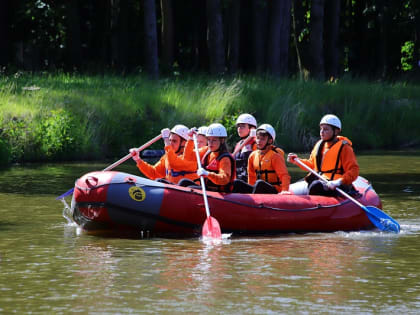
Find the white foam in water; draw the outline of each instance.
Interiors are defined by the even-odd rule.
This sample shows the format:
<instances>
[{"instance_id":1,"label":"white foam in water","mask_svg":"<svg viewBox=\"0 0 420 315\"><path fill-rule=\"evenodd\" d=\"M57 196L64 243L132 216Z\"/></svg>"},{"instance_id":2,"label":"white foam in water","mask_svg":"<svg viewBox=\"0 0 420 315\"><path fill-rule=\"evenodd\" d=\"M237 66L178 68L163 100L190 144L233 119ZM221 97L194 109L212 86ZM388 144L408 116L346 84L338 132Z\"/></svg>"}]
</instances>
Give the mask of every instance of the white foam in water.
<instances>
[{"instance_id":1,"label":"white foam in water","mask_svg":"<svg viewBox=\"0 0 420 315\"><path fill-rule=\"evenodd\" d=\"M209 245L230 244L231 241L230 238L232 234L230 233L224 233L226 234L222 234L222 238L221 239L217 239L210 237L202 236L200 239L204 244Z\"/></svg>"}]
</instances>

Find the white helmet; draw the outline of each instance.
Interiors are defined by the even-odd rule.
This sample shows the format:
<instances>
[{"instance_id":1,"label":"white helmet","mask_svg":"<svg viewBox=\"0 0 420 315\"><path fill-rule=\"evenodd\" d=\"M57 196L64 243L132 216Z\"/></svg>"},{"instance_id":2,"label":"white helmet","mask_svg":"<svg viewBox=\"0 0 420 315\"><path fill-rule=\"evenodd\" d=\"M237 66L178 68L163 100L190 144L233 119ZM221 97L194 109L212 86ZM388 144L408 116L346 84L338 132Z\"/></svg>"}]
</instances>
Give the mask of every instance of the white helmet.
<instances>
[{"instance_id":1,"label":"white helmet","mask_svg":"<svg viewBox=\"0 0 420 315\"><path fill-rule=\"evenodd\" d=\"M263 130L268 133L269 133L273 140L274 142L276 135L274 128L269 124L263 124L257 128L256 131L258 132L259 130Z\"/></svg>"},{"instance_id":2,"label":"white helmet","mask_svg":"<svg viewBox=\"0 0 420 315\"><path fill-rule=\"evenodd\" d=\"M197 133L199 135L207 136L206 135L206 134L208 127L206 126L202 126L198 128Z\"/></svg>"},{"instance_id":3,"label":"white helmet","mask_svg":"<svg viewBox=\"0 0 420 315\"><path fill-rule=\"evenodd\" d=\"M320 126L322 124L327 124L335 127L341 130L341 123L340 119L336 116L331 114L326 114L328 115L323 116L320 122Z\"/></svg>"},{"instance_id":4,"label":"white helmet","mask_svg":"<svg viewBox=\"0 0 420 315\"><path fill-rule=\"evenodd\" d=\"M237 118L236 125L241 123L245 123L254 126L255 128L257 127L257 123L255 117L250 114L244 113L246 114L242 114Z\"/></svg>"},{"instance_id":5,"label":"white helmet","mask_svg":"<svg viewBox=\"0 0 420 315\"><path fill-rule=\"evenodd\" d=\"M171 129L171 133L177 134L177 135L186 140L188 140L188 134L189 130L185 125L179 124L177 125L176 125Z\"/></svg>"},{"instance_id":6,"label":"white helmet","mask_svg":"<svg viewBox=\"0 0 420 315\"><path fill-rule=\"evenodd\" d=\"M225 128L222 124L218 123L214 123L210 125L207 127L206 137L227 137L227 132Z\"/></svg>"}]
</instances>

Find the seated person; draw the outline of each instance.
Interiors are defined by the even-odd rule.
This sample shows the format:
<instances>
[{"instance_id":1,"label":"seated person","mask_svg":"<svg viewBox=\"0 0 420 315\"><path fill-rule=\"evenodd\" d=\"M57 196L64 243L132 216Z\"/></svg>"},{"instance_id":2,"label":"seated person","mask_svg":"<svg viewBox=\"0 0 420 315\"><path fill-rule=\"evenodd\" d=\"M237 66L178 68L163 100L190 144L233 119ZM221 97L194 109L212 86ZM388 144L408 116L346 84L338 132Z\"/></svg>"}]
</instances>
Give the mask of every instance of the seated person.
<instances>
[{"instance_id":1,"label":"seated person","mask_svg":"<svg viewBox=\"0 0 420 315\"><path fill-rule=\"evenodd\" d=\"M183 155L185 143L188 139L188 128L183 125L176 125L170 130L166 128L162 130L162 136L165 142L165 153L158 162L152 165L142 160L139 153L136 149L130 149L133 159L136 163L139 170L147 177L154 180L157 179L164 179L163 182L172 183L177 183L184 178L190 178L194 179L197 178L195 169L191 170L185 170L181 168L177 168L170 164L170 155L171 151L175 156Z\"/></svg>"},{"instance_id":2,"label":"seated person","mask_svg":"<svg viewBox=\"0 0 420 315\"><path fill-rule=\"evenodd\" d=\"M256 137L257 151L252 152L249 158L248 165L248 184L254 185L253 193L276 193L289 194L290 175L287 170L284 159L284 151L274 146L275 136L276 136L274 128L268 124L264 124L256 129Z\"/></svg>"},{"instance_id":3,"label":"seated person","mask_svg":"<svg viewBox=\"0 0 420 315\"><path fill-rule=\"evenodd\" d=\"M320 139L315 145L312 151L309 159L301 159L299 160L327 179L328 183L321 181L317 177L310 173L305 177L305 181L299 182L291 185L291 190L296 194L304 194L334 196L338 194L334 188L339 187L344 191L351 193L353 189L352 182L356 180L359 174L359 167L354 153L352 147L352 142L347 138L339 135L342 127L340 119L334 115L329 114L322 117L320 124ZM288 153L288 162L293 163L304 169L303 167L296 163L295 159L299 157L294 153Z\"/></svg>"},{"instance_id":4,"label":"seated person","mask_svg":"<svg viewBox=\"0 0 420 315\"><path fill-rule=\"evenodd\" d=\"M236 125L238 134L241 139L236 145L233 155L235 160L236 166L236 175L237 179L247 182L248 178L247 168L248 164L248 159L251 153L256 150L255 135L255 129L257 125L256 119L252 115L248 114L241 114L236 121ZM254 137L254 139L249 139L248 136Z\"/></svg>"},{"instance_id":5,"label":"seated person","mask_svg":"<svg viewBox=\"0 0 420 315\"><path fill-rule=\"evenodd\" d=\"M229 152L228 152L226 144L227 132L224 126L218 123L213 123L208 128L206 134L208 146L199 149L199 153L201 160L202 168L197 170L197 175L205 177L206 188L213 191L226 192L230 192L232 188L232 184L235 177L235 161ZM184 158L191 160L196 159L191 145L187 144ZM181 186L199 185L199 180L193 181L183 179L180 183ZM191 142L192 140L187 141Z\"/></svg>"}]
</instances>

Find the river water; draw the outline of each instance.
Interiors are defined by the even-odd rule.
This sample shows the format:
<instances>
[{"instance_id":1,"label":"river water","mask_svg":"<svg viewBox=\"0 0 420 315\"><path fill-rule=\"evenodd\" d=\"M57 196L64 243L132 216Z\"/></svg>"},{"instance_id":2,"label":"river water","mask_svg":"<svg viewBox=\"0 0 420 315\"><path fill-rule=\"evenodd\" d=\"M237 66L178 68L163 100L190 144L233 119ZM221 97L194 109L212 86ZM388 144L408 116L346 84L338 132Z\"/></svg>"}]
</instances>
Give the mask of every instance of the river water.
<instances>
[{"instance_id":1,"label":"river water","mask_svg":"<svg viewBox=\"0 0 420 315\"><path fill-rule=\"evenodd\" d=\"M393 313L418 314L420 310L420 152L389 152L358 156L362 175L370 180L382 199L384 211L401 223L402 232L397 235L375 231L346 233L342 232L297 235L291 234L274 237L232 237L217 245L206 244L197 239L129 239L93 236L85 233L63 216L64 205L54 198L72 188L76 178L90 171L104 169L108 164L81 163L14 166L0 172L0 313L62 314L73 313L107 314L166 313L290 314L333 313ZM138 174L132 162L128 161L119 170ZM298 179L303 173L293 166L289 168L294 180Z\"/></svg>"}]
</instances>

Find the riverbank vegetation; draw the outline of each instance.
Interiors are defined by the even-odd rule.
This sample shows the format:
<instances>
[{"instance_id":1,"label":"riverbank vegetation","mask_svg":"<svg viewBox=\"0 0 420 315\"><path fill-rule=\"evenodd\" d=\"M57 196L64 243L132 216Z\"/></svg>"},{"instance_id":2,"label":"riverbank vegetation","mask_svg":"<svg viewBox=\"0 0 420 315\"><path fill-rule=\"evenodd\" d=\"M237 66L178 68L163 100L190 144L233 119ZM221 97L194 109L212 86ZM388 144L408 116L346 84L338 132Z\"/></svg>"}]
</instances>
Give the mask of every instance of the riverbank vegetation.
<instances>
[{"instance_id":1,"label":"riverbank vegetation","mask_svg":"<svg viewBox=\"0 0 420 315\"><path fill-rule=\"evenodd\" d=\"M277 131L277 144L287 151L307 151L318 138L318 123L324 113L336 113L343 121L343 133L353 141L356 150L384 149L399 149L420 146L420 91L419 86L401 83L389 83L342 79L334 82L306 81L287 79L274 79L270 77L238 76L215 79L207 76L175 77L157 80L149 80L141 76L124 77L111 75L98 76L42 73L37 74L18 73L8 76L0 76L0 158L2 163L55 160L78 160L116 158L127 153L129 148L139 146L158 134L161 129L181 123L191 127L218 121L228 128L230 145L238 140L234 124L239 113L247 112L255 115L259 123L271 123ZM154 147L162 148L160 142Z\"/></svg>"}]
</instances>

